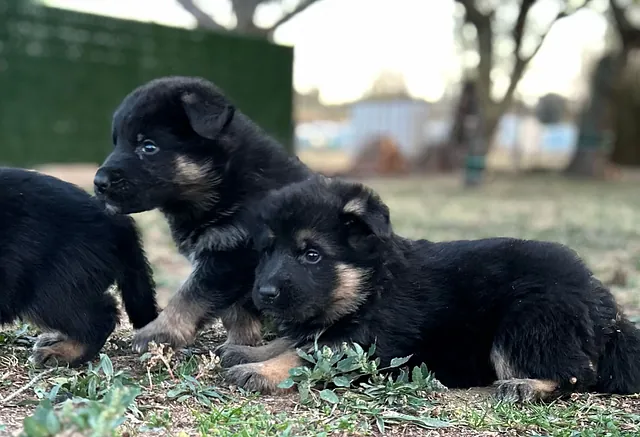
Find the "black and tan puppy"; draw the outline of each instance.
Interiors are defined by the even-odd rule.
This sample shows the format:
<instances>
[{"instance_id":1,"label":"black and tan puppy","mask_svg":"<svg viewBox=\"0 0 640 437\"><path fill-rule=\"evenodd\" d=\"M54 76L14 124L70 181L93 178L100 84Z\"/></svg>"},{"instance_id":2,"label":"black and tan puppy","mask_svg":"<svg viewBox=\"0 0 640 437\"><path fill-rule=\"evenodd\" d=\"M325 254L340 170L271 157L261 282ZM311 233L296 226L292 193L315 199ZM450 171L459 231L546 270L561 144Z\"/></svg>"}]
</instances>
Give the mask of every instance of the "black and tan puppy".
<instances>
[{"instance_id":1,"label":"black and tan puppy","mask_svg":"<svg viewBox=\"0 0 640 437\"><path fill-rule=\"evenodd\" d=\"M119 312L114 297L107 291L116 282L121 293L126 311L134 327L139 328L152 321L157 315L154 282L132 218L107 214L98 201L79 187L53 177L36 172L11 168L0 168L0 325L9 323L19 318L28 320L45 331L36 342L32 357L36 364L42 364L52 357L75 366L82 364L97 355L118 322Z\"/></svg>"},{"instance_id":2,"label":"black and tan puppy","mask_svg":"<svg viewBox=\"0 0 640 437\"><path fill-rule=\"evenodd\" d=\"M504 238L435 243L424 240L413 241L400 237L392 231L388 208L373 191L360 184L317 178L280 189L265 199L259 211L262 232L256 232L255 242L261 254L253 294L255 305L278 320L281 338L268 345L256 348L235 346L226 349L226 362L230 381L251 390L273 392L292 366L301 365L293 347L307 347L318 333L320 345L336 346L352 340L366 347L375 342L383 367L393 358L412 355L409 366L425 363L440 381L451 389L496 384L499 398L525 401L573 391L589 390L624 394L640 392L640 332L622 314L610 292L595 278L574 252L560 244Z\"/></svg>"},{"instance_id":3,"label":"black and tan puppy","mask_svg":"<svg viewBox=\"0 0 640 437\"><path fill-rule=\"evenodd\" d=\"M257 258L249 243L246 213L251 209L250 205L270 190L308 177L312 172L296 158L289 156L284 149L237 109L213 84L203 79L186 77L165 77L142 85L127 96L115 112L113 120L113 151L95 175L95 192L111 211L123 214L139 212L158 208L166 217L179 250L193 265L193 272L156 320L137 333L134 339L134 350L145 351L149 342L168 343L175 347L185 346L193 341L199 328L220 315L228 332L227 344L256 344L262 340L260 320L250 298Z\"/></svg>"}]
</instances>

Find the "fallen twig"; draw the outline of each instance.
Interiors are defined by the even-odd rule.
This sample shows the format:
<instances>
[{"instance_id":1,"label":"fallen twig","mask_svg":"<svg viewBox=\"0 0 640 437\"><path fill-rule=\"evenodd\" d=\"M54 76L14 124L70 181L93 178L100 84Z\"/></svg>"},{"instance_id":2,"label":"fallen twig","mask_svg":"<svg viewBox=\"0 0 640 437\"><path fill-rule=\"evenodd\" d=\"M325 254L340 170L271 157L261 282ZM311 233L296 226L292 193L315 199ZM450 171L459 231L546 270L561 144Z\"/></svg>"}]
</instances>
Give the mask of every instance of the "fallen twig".
<instances>
[{"instance_id":1,"label":"fallen twig","mask_svg":"<svg viewBox=\"0 0 640 437\"><path fill-rule=\"evenodd\" d=\"M16 397L34 385L38 381L47 375L51 373L57 369L55 367L46 370L37 375L32 379L25 385L17 390L6 397L0 400L0 405L4 405L8 403L12 399Z\"/></svg>"}]
</instances>

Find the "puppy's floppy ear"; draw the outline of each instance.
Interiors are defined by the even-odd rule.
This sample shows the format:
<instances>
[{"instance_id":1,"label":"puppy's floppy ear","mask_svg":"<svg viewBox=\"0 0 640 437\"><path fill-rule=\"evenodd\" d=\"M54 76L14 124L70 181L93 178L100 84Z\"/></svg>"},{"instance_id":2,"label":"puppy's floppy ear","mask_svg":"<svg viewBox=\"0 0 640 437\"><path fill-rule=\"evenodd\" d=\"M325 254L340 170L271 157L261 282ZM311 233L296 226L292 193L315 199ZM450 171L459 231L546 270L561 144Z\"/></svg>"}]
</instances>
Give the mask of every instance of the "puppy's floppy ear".
<instances>
[{"instance_id":1,"label":"puppy's floppy ear","mask_svg":"<svg viewBox=\"0 0 640 437\"><path fill-rule=\"evenodd\" d=\"M192 128L201 137L213 140L225 129L233 117L235 110L234 106L230 103L221 95L216 95L204 97L196 93L188 92L181 95L181 101Z\"/></svg>"},{"instance_id":2,"label":"puppy's floppy ear","mask_svg":"<svg viewBox=\"0 0 640 437\"><path fill-rule=\"evenodd\" d=\"M378 238L387 238L393 233L390 221L390 215L389 208L374 191L361 184L351 184L351 186L346 194L343 198L345 202L341 212L343 222L363 237L372 235Z\"/></svg>"}]
</instances>

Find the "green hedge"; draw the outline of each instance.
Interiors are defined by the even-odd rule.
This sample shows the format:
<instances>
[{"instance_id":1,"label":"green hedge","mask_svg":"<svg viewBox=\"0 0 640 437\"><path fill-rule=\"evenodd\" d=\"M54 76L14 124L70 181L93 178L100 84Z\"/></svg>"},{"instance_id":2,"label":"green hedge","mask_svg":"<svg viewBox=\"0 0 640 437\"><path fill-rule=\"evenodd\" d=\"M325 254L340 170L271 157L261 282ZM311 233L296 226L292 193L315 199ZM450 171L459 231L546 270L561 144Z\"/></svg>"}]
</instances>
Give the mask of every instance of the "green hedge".
<instances>
[{"instance_id":1,"label":"green hedge","mask_svg":"<svg viewBox=\"0 0 640 437\"><path fill-rule=\"evenodd\" d=\"M46 163L101 162L111 148L110 127L112 112L123 97L135 87L153 78L168 75L193 75L205 77L217 83L240 109L291 150L293 141L292 100L292 49L259 40L115 19L43 7L26 0L0 0L0 164L28 166Z\"/></svg>"}]
</instances>

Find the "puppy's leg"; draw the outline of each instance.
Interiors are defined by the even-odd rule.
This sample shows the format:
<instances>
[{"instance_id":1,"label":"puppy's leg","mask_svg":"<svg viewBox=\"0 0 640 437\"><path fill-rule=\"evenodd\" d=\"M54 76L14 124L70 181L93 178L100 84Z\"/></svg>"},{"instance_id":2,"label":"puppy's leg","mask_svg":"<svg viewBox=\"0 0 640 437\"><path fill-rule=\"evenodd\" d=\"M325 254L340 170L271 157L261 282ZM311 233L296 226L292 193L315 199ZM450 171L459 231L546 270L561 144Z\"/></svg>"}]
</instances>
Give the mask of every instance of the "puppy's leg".
<instances>
[{"instance_id":1,"label":"puppy's leg","mask_svg":"<svg viewBox=\"0 0 640 437\"><path fill-rule=\"evenodd\" d=\"M494 340L490 358L498 379L495 383L497 399L513 402L525 402L537 400L548 400L568 393L587 389L595 383L596 375L592 358L587 353L594 345L593 329L588 313L581 316L579 307L568 308L563 304L541 301L528 303L522 300L517 311L511 311L503 320Z\"/></svg>"},{"instance_id":2,"label":"puppy's leg","mask_svg":"<svg viewBox=\"0 0 640 437\"><path fill-rule=\"evenodd\" d=\"M302 362L295 350L290 349L275 357L264 361L237 365L230 368L227 372L226 377L229 382L248 391L257 391L263 394L269 394L289 391L291 389L284 389L278 388L279 384L289 377L289 370L296 367L300 366Z\"/></svg>"},{"instance_id":3,"label":"puppy's leg","mask_svg":"<svg viewBox=\"0 0 640 437\"><path fill-rule=\"evenodd\" d=\"M145 352L150 342L160 344L164 343L176 348L184 347L194 342L198 329L206 322L208 311L208 303L197 294L191 292L188 281L172 298L157 318L135 333L133 340L133 351L140 353Z\"/></svg>"},{"instance_id":4,"label":"puppy's leg","mask_svg":"<svg viewBox=\"0 0 640 437\"><path fill-rule=\"evenodd\" d=\"M221 359L221 367L228 368L240 364L266 361L284 353L292 347L294 343L290 340L285 338L278 338L265 345L256 347L234 344L230 344L218 349L217 353Z\"/></svg>"},{"instance_id":5,"label":"puppy's leg","mask_svg":"<svg viewBox=\"0 0 640 437\"><path fill-rule=\"evenodd\" d=\"M158 317L138 331L133 337L133 351L140 353L146 351L150 342L154 342L160 344L164 343L176 348L183 347L193 343L198 330L209 320L216 309L210 298L209 294L216 296L216 288L210 288L206 282L211 272L200 264L192 272L188 278L174 295ZM233 303L221 302L224 308Z\"/></svg>"},{"instance_id":6,"label":"puppy's leg","mask_svg":"<svg viewBox=\"0 0 640 437\"><path fill-rule=\"evenodd\" d=\"M262 341L261 327L261 323L256 310L250 306L236 303L222 314L221 319L223 325L227 332L227 339L223 346L232 345L239 345L256 346Z\"/></svg>"},{"instance_id":7,"label":"puppy's leg","mask_svg":"<svg viewBox=\"0 0 640 437\"><path fill-rule=\"evenodd\" d=\"M38 325L57 332L48 332L40 335L35 344L30 358L36 365L40 366L52 360L67 363L73 367L79 366L94 358L100 351L109 336L114 330L118 320L118 311L116 303L111 295L101 295L91 299L87 299L88 296L68 308L53 307L48 310L40 309L35 312L31 311L28 318Z\"/></svg>"}]
</instances>

